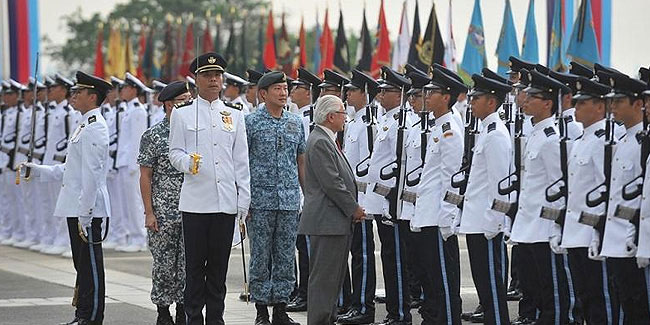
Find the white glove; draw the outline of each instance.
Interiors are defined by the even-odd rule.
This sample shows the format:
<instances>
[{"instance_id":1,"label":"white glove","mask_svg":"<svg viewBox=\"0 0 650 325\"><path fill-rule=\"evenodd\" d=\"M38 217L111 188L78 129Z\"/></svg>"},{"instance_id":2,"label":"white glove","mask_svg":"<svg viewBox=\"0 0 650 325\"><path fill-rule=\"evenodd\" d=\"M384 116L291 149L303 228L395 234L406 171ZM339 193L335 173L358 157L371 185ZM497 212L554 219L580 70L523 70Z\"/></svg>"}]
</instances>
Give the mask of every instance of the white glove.
<instances>
[{"instance_id":1,"label":"white glove","mask_svg":"<svg viewBox=\"0 0 650 325\"><path fill-rule=\"evenodd\" d=\"M505 242L508 245L513 246L518 245L518 243L513 241L509 235L507 238L504 236Z\"/></svg>"},{"instance_id":2,"label":"white glove","mask_svg":"<svg viewBox=\"0 0 650 325\"><path fill-rule=\"evenodd\" d=\"M485 238L488 240L494 239L499 233L498 231L494 232L495 231L485 230L484 233Z\"/></svg>"},{"instance_id":3,"label":"white glove","mask_svg":"<svg viewBox=\"0 0 650 325\"><path fill-rule=\"evenodd\" d=\"M391 215L390 214L390 203L388 200L384 200L384 202L382 206L382 214L386 219L391 220L393 219Z\"/></svg>"},{"instance_id":4,"label":"white glove","mask_svg":"<svg viewBox=\"0 0 650 325\"><path fill-rule=\"evenodd\" d=\"M627 231L625 244L626 246L626 251L632 256L636 255L637 247L635 243L634 242L635 240L636 230L633 226L629 225Z\"/></svg>"},{"instance_id":5,"label":"white glove","mask_svg":"<svg viewBox=\"0 0 650 325\"><path fill-rule=\"evenodd\" d=\"M637 265L640 269L644 269L650 265L650 259L648 258L638 257L636 258L637 262Z\"/></svg>"},{"instance_id":6,"label":"white glove","mask_svg":"<svg viewBox=\"0 0 650 325\"><path fill-rule=\"evenodd\" d=\"M512 221L510 217L506 216L505 215L504 230L503 228L504 237L508 237L508 239L511 235L512 225Z\"/></svg>"},{"instance_id":7,"label":"white glove","mask_svg":"<svg viewBox=\"0 0 650 325\"><path fill-rule=\"evenodd\" d=\"M91 228L92 221L92 217L89 217L81 216L77 219L80 221L78 221L81 226L83 234L87 237L88 237L88 233L90 226Z\"/></svg>"},{"instance_id":8,"label":"white glove","mask_svg":"<svg viewBox=\"0 0 650 325\"><path fill-rule=\"evenodd\" d=\"M588 257L593 260L601 261L605 260L605 257L600 256L599 253L599 248L598 248L600 243L599 236L599 232L596 230L594 230L592 235L592 239L590 244L588 248Z\"/></svg>"},{"instance_id":9,"label":"white glove","mask_svg":"<svg viewBox=\"0 0 650 325\"><path fill-rule=\"evenodd\" d=\"M25 175L26 168L31 168L30 174L31 173L30 177L39 177L40 175L40 171L44 168L42 165L31 162L23 162L18 166L20 167L22 176L24 177Z\"/></svg>"},{"instance_id":10,"label":"white glove","mask_svg":"<svg viewBox=\"0 0 650 325\"><path fill-rule=\"evenodd\" d=\"M238 209L238 216L239 220L245 221L248 215L248 209L240 207Z\"/></svg>"},{"instance_id":11,"label":"white glove","mask_svg":"<svg viewBox=\"0 0 650 325\"><path fill-rule=\"evenodd\" d=\"M452 226L442 226L438 227L440 234L442 237L445 242L448 238L449 238L454 235L454 231Z\"/></svg>"},{"instance_id":12,"label":"white glove","mask_svg":"<svg viewBox=\"0 0 650 325\"><path fill-rule=\"evenodd\" d=\"M549 239L549 244L552 251L556 254L563 254L567 253L567 250L560 247L562 236L562 230L561 226L555 223L553 223L551 231L551 235Z\"/></svg>"}]
</instances>

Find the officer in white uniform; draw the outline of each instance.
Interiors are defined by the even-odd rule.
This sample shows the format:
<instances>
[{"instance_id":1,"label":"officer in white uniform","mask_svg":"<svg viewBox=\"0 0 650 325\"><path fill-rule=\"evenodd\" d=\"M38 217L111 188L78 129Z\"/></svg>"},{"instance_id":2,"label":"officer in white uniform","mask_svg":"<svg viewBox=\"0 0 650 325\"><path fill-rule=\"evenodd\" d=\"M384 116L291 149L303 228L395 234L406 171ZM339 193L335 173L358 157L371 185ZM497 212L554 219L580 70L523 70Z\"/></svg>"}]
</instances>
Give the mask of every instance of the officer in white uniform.
<instances>
[{"instance_id":1,"label":"officer in white uniform","mask_svg":"<svg viewBox=\"0 0 650 325\"><path fill-rule=\"evenodd\" d=\"M615 282L619 299L625 315L625 320L631 324L644 324L650 322L648 294L648 286L647 269L639 269L635 259L637 248L635 243L636 229L630 222L619 217L617 210L618 205L626 206L639 207L640 196L631 201L625 201L622 196L622 187L641 173L640 156L640 144L636 136L643 129L642 117L643 97L642 93L647 89L647 83L631 78L621 73L616 73L609 79L614 91L607 96L612 98L612 112L616 120L623 122L626 128L626 134L616 145L616 149L612 162L610 193L601 252L601 256L607 257ZM598 236L593 235L592 240L597 240Z\"/></svg>"},{"instance_id":2,"label":"officer in white uniform","mask_svg":"<svg viewBox=\"0 0 650 325\"><path fill-rule=\"evenodd\" d=\"M363 208L367 208L365 198L368 188L367 169L363 167L358 169L357 166L364 161L366 166L370 158L369 143L373 145L376 121L371 104L378 91L379 84L371 77L358 70L353 70L351 81L345 85L347 103L354 108L356 112L346 126L343 151L354 173L358 191L358 202ZM375 305L374 300L376 285L375 246L373 224L373 220L368 218L354 225L351 247L351 275L346 273L345 283L350 283L351 293L348 312L337 319L338 324L362 324L375 322Z\"/></svg>"},{"instance_id":3,"label":"officer in white uniform","mask_svg":"<svg viewBox=\"0 0 650 325\"><path fill-rule=\"evenodd\" d=\"M259 80L263 74L255 70L249 69L246 71L247 81L247 85L244 98L244 104L247 106L250 113L253 113L256 109L259 103L257 92L257 84Z\"/></svg>"},{"instance_id":4,"label":"officer in white uniform","mask_svg":"<svg viewBox=\"0 0 650 325\"><path fill-rule=\"evenodd\" d=\"M62 183L54 214L58 217L66 217L67 221L74 264L77 273L76 284L76 306L75 319L67 324L101 324L103 320L105 291L104 284L103 251L101 246L103 218L110 217L110 205L105 181L108 167L106 163L108 152L108 129L99 107L104 100L110 84L102 80L79 71L76 75L77 83L72 89L74 93L72 99L76 109L83 113L82 122L72 134L65 163L49 166L28 163L23 166L32 168L32 177L39 179L61 179Z\"/></svg>"},{"instance_id":5,"label":"officer in white uniform","mask_svg":"<svg viewBox=\"0 0 650 325\"><path fill-rule=\"evenodd\" d=\"M247 81L240 77L236 75L224 72L223 77L224 77L225 87L223 96L223 100L228 102L236 106L241 107L241 111L245 114L249 114L250 112L249 108L245 99L246 97L244 90L247 85Z\"/></svg>"},{"instance_id":6,"label":"officer in white uniform","mask_svg":"<svg viewBox=\"0 0 650 325\"><path fill-rule=\"evenodd\" d=\"M222 85L222 74L227 63L220 54L209 52L192 61L189 71L197 76L199 96L191 103L173 111L170 120L169 152L170 161L175 168L185 173L184 182L181 189L179 209L182 213L186 261L185 311L188 324L203 324L202 309L206 307L207 323L223 323L225 291L225 282L235 221L236 217L247 218L250 201L250 176L244 116L241 111L226 105L219 98ZM207 201L206 197L214 198Z\"/></svg>"},{"instance_id":7,"label":"officer in white uniform","mask_svg":"<svg viewBox=\"0 0 650 325\"><path fill-rule=\"evenodd\" d=\"M168 85L158 80L152 80L152 92L151 96L153 100L153 102L149 111L149 127L153 126L163 120L165 116L165 112L163 103L159 102L157 98L159 93Z\"/></svg>"},{"instance_id":8,"label":"officer in white uniform","mask_svg":"<svg viewBox=\"0 0 650 325\"><path fill-rule=\"evenodd\" d=\"M650 216L650 158L647 159L646 165L643 191L641 201L640 216L639 236L639 240L637 254L637 263L640 268L645 268L647 273L648 266L650 263L650 218L647 216ZM646 118L650 118L650 109L647 108L650 106L650 90L646 90L644 93L646 111L645 109Z\"/></svg>"},{"instance_id":9,"label":"officer in white uniform","mask_svg":"<svg viewBox=\"0 0 650 325\"><path fill-rule=\"evenodd\" d=\"M146 88L141 81L127 72L124 85L120 91L120 97L126 104L124 115L120 117L120 131L118 137L117 159L118 176L120 180L125 214L121 222L126 234L126 242L120 242L116 250L127 252L134 252L146 249L146 242L145 229L143 223L144 209L139 188L139 166L136 161L139 150L140 139L147 127L147 113L137 97Z\"/></svg>"},{"instance_id":10,"label":"officer in white uniform","mask_svg":"<svg viewBox=\"0 0 650 325\"><path fill-rule=\"evenodd\" d=\"M561 100L562 102L562 108L561 117L566 125L566 132L569 142L568 151L570 152L572 143L583 134L584 126L578 121L576 121L575 114L575 108L572 104L573 96L577 92L576 83L578 76L573 74L557 72L550 70L548 76L563 84L569 88L563 88Z\"/></svg>"},{"instance_id":11,"label":"officer in white uniform","mask_svg":"<svg viewBox=\"0 0 650 325\"><path fill-rule=\"evenodd\" d=\"M410 222L411 234L409 244L415 264L418 280L424 291L424 298L420 312L425 322L436 323L457 323L461 322L460 269L458 239L455 235L455 228L460 219L460 213L456 206L443 200L447 191L458 192L451 185L451 177L461 166L463 151L463 129L454 116L452 109L460 93L467 93L467 87L443 71L434 68L431 82L423 87L425 107L435 118L430 134L426 134L427 138L420 146L426 150L425 158L419 184L415 187L417 195L413 216ZM411 84L418 85L422 77L410 72ZM422 132L421 127L414 125L413 129ZM413 107L418 106L417 99ZM421 138L421 134L415 135Z\"/></svg>"},{"instance_id":12,"label":"officer in white uniform","mask_svg":"<svg viewBox=\"0 0 650 325\"><path fill-rule=\"evenodd\" d=\"M379 121L377 134L375 139L373 155L370 159L368 177L369 185L366 191L366 213L374 218L377 222L377 229L381 243L381 254L386 292L386 308L388 313L385 320L379 323L397 325L411 323L410 304L410 296L407 289L406 246L403 236L408 230L408 221L398 221L399 216L386 215L392 209L394 214L399 208L384 210L384 206L392 204L395 208L402 202L400 198L396 197L396 185L395 178L383 181L380 177L381 169L395 162L398 157L396 153L399 123L404 119L404 137L412 124L403 106L405 98L403 96L410 86L410 81L398 73L386 67L382 67L382 82L379 87L384 95L380 96L382 105L387 111ZM385 172L394 170L391 168L386 168ZM389 204L389 199L394 201Z\"/></svg>"},{"instance_id":13,"label":"officer in white uniform","mask_svg":"<svg viewBox=\"0 0 650 325\"><path fill-rule=\"evenodd\" d=\"M588 248L591 241L592 227L579 223L580 214L584 212L600 215L604 213L603 207L590 208L586 205L585 194L604 182L603 164L605 137L605 95L610 92L610 88L584 77L579 77L576 83L577 92L573 98L576 102L576 120L584 125L584 135L575 140L571 151L568 157L568 197L563 232L561 238L561 247L568 250L569 266L573 275L575 290L584 308L584 320L590 324L607 323L607 320L618 319L618 313L619 309L615 299L611 299L612 286L602 286L609 282L607 263L603 260L593 260L588 258Z\"/></svg>"}]
</instances>

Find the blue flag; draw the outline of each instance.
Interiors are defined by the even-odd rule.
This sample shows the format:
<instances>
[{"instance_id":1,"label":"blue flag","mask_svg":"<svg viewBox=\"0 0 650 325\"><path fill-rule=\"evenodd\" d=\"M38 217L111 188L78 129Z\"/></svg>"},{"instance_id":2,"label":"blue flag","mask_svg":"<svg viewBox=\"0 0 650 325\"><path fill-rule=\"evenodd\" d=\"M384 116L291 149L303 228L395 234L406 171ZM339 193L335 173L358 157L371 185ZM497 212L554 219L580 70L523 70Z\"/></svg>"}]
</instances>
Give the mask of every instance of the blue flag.
<instances>
[{"instance_id":1,"label":"blue flag","mask_svg":"<svg viewBox=\"0 0 650 325\"><path fill-rule=\"evenodd\" d=\"M482 16L480 8L480 0L475 0L474 8L463 55L463 60L459 68L459 74L465 81L468 85L472 83L471 76L473 74L480 74L483 68L487 66L485 43L483 28Z\"/></svg>"},{"instance_id":2,"label":"blue flag","mask_svg":"<svg viewBox=\"0 0 650 325\"><path fill-rule=\"evenodd\" d=\"M547 65L549 69L556 71L566 71L566 58L563 44L562 17L562 1L556 0L553 11L553 18L552 22L548 48L549 50Z\"/></svg>"},{"instance_id":3,"label":"blue flag","mask_svg":"<svg viewBox=\"0 0 650 325\"><path fill-rule=\"evenodd\" d=\"M321 33L320 26L318 20L318 14L317 14L314 40L314 49L313 53L312 62L313 66L312 71L319 71L320 66L321 62L321 56L320 43Z\"/></svg>"},{"instance_id":4,"label":"blue flag","mask_svg":"<svg viewBox=\"0 0 650 325\"><path fill-rule=\"evenodd\" d=\"M588 66L592 66L596 63L601 63L592 17L592 12L590 0L583 0L580 6L572 34L568 45L567 53L574 61Z\"/></svg>"},{"instance_id":5,"label":"blue flag","mask_svg":"<svg viewBox=\"0 0 650 325\"><path fill-rule=\"evenodd\" d=\"M510 0L506 0L505 6L502 26L497 46L496 52L498 59L498 64L497 73L507 78L507 72L509 69L509 60L510 56L519 57L518 43L511 9Z\"/></svg>"},{"instance_id":6,"label":"blue flag","mask_svg":"<svg viewBox=\"0 0 650 325\"><path fill-rule=\"evenodd\" d=\"M535 0L530 0L528 10L526 23L522 43L522 54L521 58L526 61L533 63L539 63L539 56L538 41L534 8L535 8Z\"/></svg>"}]
</instances>

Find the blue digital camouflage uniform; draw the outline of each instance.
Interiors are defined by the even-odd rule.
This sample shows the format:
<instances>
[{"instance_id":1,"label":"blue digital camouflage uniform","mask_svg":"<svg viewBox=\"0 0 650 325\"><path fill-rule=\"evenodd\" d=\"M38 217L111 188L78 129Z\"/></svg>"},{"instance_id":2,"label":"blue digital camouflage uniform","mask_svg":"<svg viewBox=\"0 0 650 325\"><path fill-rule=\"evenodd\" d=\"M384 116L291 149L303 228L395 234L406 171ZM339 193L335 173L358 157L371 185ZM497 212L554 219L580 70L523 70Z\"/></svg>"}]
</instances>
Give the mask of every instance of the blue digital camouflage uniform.
<instances>
[{"instance_id":1,"label":"blue digital camouflage uniform","mask_svg":"<svg viewBox=\"0 0 650 325\"><path fill-rule=\"evenodd\" d=\"M250 275L250 286L251 300L257 303L269 305L279 303L287 303L295 282L294 266L299 207L300 203L300 189L298 175L297 156L304 153L306 146L302 121L297 115L284 111L280 118L273 118L265 107L261 106L258 110L246 116L246 128L248 140L251 181L251 204L250 209L251 217L247 224L251 248Z\"/></svg>"},{"instance_id":2,"label":"blue digital camouflage uniform","mask_svg":"<svg viewBox=\"0 0 650 325\"><path fill-rule=\"evenodd\" d=\"M161 306L166 306L175 303L183 304L183 290L185 283L185 261L181 213L178 209L181 188L183 181L183 173L176 170L171 164L168 157L169 149L168 139L170 126L169 120L166 116L162 121L150 128L142 135L138 160L140 166L153 168L152 185L152 199L153 211L158 223L159 231L155 232L148 230L148 245L153 257L152 278L153 287L151 293L151 299L154 304Z\"/></svg>"}]
</instances>

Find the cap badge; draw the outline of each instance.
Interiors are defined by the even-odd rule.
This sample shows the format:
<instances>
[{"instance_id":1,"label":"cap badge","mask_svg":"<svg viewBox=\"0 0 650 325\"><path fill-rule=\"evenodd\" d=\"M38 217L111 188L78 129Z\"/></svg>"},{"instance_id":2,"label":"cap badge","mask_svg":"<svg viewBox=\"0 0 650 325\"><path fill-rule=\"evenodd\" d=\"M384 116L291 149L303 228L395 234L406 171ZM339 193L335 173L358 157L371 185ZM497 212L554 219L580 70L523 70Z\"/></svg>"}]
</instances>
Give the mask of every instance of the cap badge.
<instances>
[{"instance_id":1,"label":"cap badge","mask_svg":"<svg viewBox=\"0 0 650 325\"><path fill-rule=\"evenodd\" d=\"M581 90L582 87L581 82L577 81L576 84L576 88L577 90Z\"/></svg>"},{"instance_id":2,"label":"cap badge","mask_svg":"<svg viewBox=\"0 0 650 325\"><path fill-rule=\"evenodd\" d=\"M216 58L211 56L212 57L209 57L207 61L209 62L207 63L214 64L216 62Z\"/></svg>"},{"instance_id":3,"label":"cap badge","mask_svg":"<svg viewBox=\"0 0 650 325\"><path fill-rule=\"evenodd\" d=\"M611 87L614 87L615 86L615 82L614 78L610 78L610 83Z\"/></svg>"}]
</instances>

